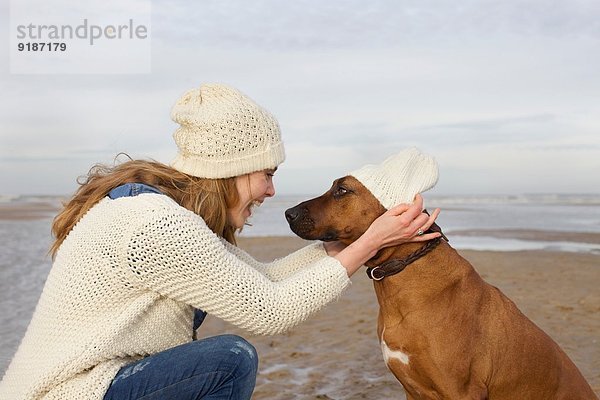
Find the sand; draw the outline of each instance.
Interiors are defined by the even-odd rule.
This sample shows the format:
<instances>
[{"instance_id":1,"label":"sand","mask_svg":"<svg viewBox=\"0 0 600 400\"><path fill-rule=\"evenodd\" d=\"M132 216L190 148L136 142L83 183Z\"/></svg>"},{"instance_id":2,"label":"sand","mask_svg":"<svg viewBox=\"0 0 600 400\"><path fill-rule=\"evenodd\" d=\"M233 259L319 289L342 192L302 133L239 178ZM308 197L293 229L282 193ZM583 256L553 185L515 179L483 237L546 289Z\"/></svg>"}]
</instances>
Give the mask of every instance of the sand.
<instances>
[{"instance_id":1,"label":"sand","mask_svg":"<svg viewBox=\"0 0 600 400\"><path fill-rule=\"evenodd\" d=\"M352 278L353 284L337 302L333 303L301 325L286 334L267 337L252 336L221 321L209 316L200 330L200 336L208 336L225 332L240 334L256 346L260 356L260 363L254 399L405 399L404 393L400 385L386 368L383 362L376 334L376 319L378 307L371 283L362 270ZM498 287L515 302L526 315L558 342L580 369L596 393L600 394L600 271L600 256L576 253L460 251L487 281ZM266 261L282 256L305 244L302 240L291 237L276 238L241 238L239 244L257 258Z\"/></svg>"},{"instance_id":2,"label":"sand","mask_svg":"<svg viewBox=\"0 0 600 400\"><path fill-rule=\"evenodd\" d=\"M23 220L30 220L46 218L56 215L56 214L59 209L59 204L55 204L51 202L41 202L16 203L18 204L10 203L0 203L0 221L5 220L12 220L16 221Z\"/></svg>"}]
</instances>

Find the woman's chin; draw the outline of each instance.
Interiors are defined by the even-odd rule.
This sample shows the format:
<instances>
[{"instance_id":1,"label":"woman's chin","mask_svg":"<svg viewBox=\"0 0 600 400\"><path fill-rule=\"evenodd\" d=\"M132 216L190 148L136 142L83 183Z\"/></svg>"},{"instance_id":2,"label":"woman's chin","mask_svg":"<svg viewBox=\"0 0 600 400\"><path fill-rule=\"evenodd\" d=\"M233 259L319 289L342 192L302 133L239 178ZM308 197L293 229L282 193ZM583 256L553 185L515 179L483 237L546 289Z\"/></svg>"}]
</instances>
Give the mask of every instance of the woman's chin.
<instances>
[{"instance_id":1,"label":"woman's chin","mask_svg":"<svg viewBox=\"0 0 600 400\"><path fill-rule=\"evenodd\" d=\"M248 222L250 218L251 214L245 212L244 215L239 217L233 224L237 230L241 230L244 226L248 225Z\"/></svg>"}]
</instances>

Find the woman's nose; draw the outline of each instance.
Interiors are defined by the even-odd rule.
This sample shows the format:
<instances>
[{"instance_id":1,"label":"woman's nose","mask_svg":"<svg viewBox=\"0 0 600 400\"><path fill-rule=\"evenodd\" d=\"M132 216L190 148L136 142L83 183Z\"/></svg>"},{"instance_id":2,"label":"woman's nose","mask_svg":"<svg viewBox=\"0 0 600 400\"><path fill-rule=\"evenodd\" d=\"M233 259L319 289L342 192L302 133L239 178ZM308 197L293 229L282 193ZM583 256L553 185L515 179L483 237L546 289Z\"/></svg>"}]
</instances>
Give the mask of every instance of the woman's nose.
<instances>
[{"instance_id":1,"label":"woman's nose","mask_svg":"<svg viewBox=\"0 0 600 400\"><path fill-rule=\"evenodd\" d=\"M275 188L273 183L271 180L271 182L267 188L267 190L265 194L269 197L273 197L275 194Z\"/></svg>"}]
</instances>

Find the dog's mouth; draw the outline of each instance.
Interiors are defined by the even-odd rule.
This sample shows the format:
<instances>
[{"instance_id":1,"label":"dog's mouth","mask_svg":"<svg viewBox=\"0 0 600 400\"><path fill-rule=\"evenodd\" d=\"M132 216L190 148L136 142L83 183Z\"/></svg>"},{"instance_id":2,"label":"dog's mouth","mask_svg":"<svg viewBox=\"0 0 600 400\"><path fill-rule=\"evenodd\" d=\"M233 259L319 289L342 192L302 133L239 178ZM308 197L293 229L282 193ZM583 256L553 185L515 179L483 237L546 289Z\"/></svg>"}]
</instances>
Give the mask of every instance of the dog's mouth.
<instances>
[{"instance_id":1,"label":"dog's mouth","mask_svg":"<svg viewBox=\"0 0 600 400\"><path fill-rule=\"evenodd\" d=\"M315 224L313 220L309 219L305 219L300 223L290 223L290 229L298 236L303 239L308 240L319 240L324 242L328 242L340 240L337 231L329 230L321 234L316 233L314 228Z\"/></svg>"},{"instance_id":2,"label":"dog's mouth","mask_svg":"<svg viewBox=\"0 0 600 400\"><path fill-rule=\"evenodd\" d=\"M316 223L308 214L307 210L300 208L293 208L286 211L286 218L292 231L298 236L306 240L320 240L326 242L335 241L339 239L338 233L332 229L327 229L324 233L319 232L315 229Z\"/></svg>"},{"instance_id":3,"label":"dog's mouth","mask_svg":"<svg viewBox=\"0 0 600 400\"><path fill-rule=\"evenodd\" d=\"M298 236L304 239L308 240L312 240L314 239L311 234L314 226L314 221L306 218L298 219L292 221L288 219L288 223L292 231Z\"/></svg>"},{"instance_id":4,"label":"dog's mouth","mask_svg":"<svg viewBox=\"0 0 600 400\"><path fill-rule=\"evenodd\" d=\"M326 242L336 241L339 240L339 237L337 233L338 232L328 231L323 235L321 236L317 239Z\"/></svg>"}]
</instances>

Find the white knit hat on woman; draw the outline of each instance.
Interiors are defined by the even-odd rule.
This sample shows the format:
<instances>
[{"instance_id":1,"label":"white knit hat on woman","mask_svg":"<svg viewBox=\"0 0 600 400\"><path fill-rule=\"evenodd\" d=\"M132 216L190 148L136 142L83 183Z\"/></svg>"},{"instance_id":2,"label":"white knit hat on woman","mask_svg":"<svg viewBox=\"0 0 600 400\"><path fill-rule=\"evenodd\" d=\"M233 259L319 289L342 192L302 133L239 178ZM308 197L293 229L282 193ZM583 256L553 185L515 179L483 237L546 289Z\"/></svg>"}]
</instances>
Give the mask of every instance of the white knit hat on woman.
<instances>
[{"instance_id":1,"label":"white knit hat on woman","mask_svg":"<svg viewBox=\"0 0 600 400\"><path fill-rule=\"evenodd\" d=\"M188 91L176 102L171 112L171 118L180 125L173 135L179 151L171 166L180 171L193 176L207 178L226 178L277 167L285 159L285 155L278 122L271 114L248 97L232 87L220 84L205 84L199 88Z\"/></svg>"},{"instance_id":2,"label":"white knit hat on woman","mask_svg":"<svg viewBox=\"0 0 600 400\"><path fill-rule=\"evenodd\" d=\"M349 174L359 180L379 201L387 209L402 203L408 204L412 203L416 194L421 193L433 187L438 179L438 167L436 162L432 157L422 153L417 148L408 148L388 158L379 165L367 165Z\"/></svg>"}]
</instances>

